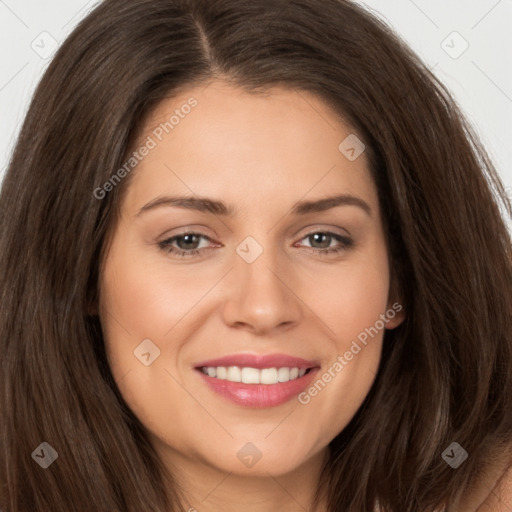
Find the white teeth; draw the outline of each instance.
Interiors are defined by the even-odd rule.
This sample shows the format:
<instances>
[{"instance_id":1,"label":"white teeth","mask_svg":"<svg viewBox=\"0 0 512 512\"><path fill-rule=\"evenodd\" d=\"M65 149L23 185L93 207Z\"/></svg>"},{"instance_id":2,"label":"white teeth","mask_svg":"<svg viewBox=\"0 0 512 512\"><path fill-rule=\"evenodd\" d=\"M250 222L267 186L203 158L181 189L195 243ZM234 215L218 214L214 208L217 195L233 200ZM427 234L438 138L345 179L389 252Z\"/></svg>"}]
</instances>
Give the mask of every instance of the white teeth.
<instances>
[{"instance_id":1,"label":"white teeth","mask_svg":"<svg viewBox=\"0 0 512 512\"><path fill-rule=\"evenodd\" d=\"M263 369L258 373L260 373L259 378L259 383L264 384L274 384L278 382L278 370L275 368L265 368L267 369Z\"/></svg>"},{"instance_id":2,"label":"white teeth","mask_svg":"<svg viewBox=\"0 0 512 512\"><path fill-rule=\"evenodd\" d=\"M233 382L242 382L246 384L261 384L270 385L297 379L305 375L307 370L296 367L291 368L287 367L258 369L250 367L245 367L241 368L236 366L228 367L201 367L202 372L210 377Z\"/></svg>"},{"instance_id":3,"label":"white teeth","mask_svg":"<svg viewBox=\"0 0 512 512\"><path fill-rule=\"evenodd\" d=\"M217 367L216 372L217 373L216 376L217 378L225 380L227 377L227 369L224 367Z\"/></svg>"},{"instance_id":4,"label":"white teeth","mask_svg":"<svg viewBox=\"0 0 512 512\"><path fill-rule=\"evenodd\" d=\"M244 367L241 372L242 378L242 382L248 384L259 384L260 382L260 371L256 369L248 367Z\"/></svg>"},{"instance_id":5,"label":"white teeth","mask_svg":"<svg viewBox=\"0 0 512 512\"><path fill-rule=\"evenodd\" d=\"M290 379L290 369L285 367L283 368L279 368L278 371L278 381L281 382L288 382Z\"/></svg>"},{"instance_id":6,"label":"white teeth","mask_svg":"<svg viewBox=\"0 0 512 512\"><path fill-rule=\"evenodd\" d=\"M228 367L227 370L226 380L233 382L241 382L242 378L241 377L241 371L239 367L234 366L232 367Z\"/></svg>"}]
</instances>

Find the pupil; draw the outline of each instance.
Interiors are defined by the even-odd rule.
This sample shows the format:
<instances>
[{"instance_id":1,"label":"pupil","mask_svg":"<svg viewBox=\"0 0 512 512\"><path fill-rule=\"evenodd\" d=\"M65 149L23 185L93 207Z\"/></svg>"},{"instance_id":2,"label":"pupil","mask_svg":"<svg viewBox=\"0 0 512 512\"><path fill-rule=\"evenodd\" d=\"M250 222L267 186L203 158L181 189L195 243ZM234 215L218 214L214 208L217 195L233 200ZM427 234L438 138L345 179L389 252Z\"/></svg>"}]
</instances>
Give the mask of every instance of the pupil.
<instances>
[{"instance_id":1,"label":"pupil","mask_svg":"<svg viewBox=\"0 0 512 512\"><path fill-rule=\"evenodd\" d=\"M191 243L194 246L197 244L197 235L192 234L188 234L181 237L177 240L179 246L186 249L195 248L195 247L189 247ZM180 242L184 242L185 243L180 243ZM181 246L185 245L185 247Z\"/></svg>"},{"instance_id":2,"label":"pupil","mask_svg":"<svg viewBox=\"0 0 512 512\"><path fill-rule=\"evenodd\" d=\"M315 242L315 243L319 243L323 246L320 248L325 248L329 247L330 243L330 235L326 235L325 233L317 233L312 236ZM324 241L322 242L321 238L322 239L323 237ZM324 242L328 241L327 242L327 243Z\"/></svg>"}]
</instances>

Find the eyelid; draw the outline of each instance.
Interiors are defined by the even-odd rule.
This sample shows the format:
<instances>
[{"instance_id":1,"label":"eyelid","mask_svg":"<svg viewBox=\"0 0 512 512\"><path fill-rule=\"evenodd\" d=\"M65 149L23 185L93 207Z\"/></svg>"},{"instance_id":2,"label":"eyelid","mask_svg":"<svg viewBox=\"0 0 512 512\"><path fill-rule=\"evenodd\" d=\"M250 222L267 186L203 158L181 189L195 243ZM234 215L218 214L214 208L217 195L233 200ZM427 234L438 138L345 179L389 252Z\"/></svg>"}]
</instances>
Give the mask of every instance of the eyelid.
<instances>
[{"instance_id":1,"label":"eyelid","mask_svg":"<svg viewBox=\"0 0 512 512\"><path fill-rule=\"evenodd\" d=\"M163 234L157 238L164 240L177 236L181 236L187 234L195 234L204 236L210 238L214 238L217 236L213 230L204 225L200 224L193 224L178 228L166 230ZM212 234L207 234L207 232L210 233Z\"/></svg>"},{"instance_id":2,"label":"eyelid","mask_svg":"<svg viewBox=\"0 0 512 512\"><path fill-rule=\"evenodd\" d=\"M301 229L294 237L295 238L300 236L302 240L302 238L311 234L318 232L328 233L335 234L340 236L353 238L351 234L346 228L340 228L339 226L335 226L322 224L313 224ZM302 231L306 234L301 235Z\"/></svg>"}]
</instances>

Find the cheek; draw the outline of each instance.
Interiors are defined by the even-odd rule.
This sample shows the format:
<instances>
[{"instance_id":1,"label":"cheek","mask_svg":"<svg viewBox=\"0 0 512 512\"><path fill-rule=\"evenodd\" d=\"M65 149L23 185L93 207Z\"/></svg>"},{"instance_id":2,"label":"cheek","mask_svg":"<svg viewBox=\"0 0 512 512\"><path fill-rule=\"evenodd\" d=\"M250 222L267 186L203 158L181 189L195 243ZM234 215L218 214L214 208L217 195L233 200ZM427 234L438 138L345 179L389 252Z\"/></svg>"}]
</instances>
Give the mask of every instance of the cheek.
<instances>
[{"instance_id":1,"label":"cheek","mask_svg":"<svg viewBox=\"0 0 512 512\"><path fill-rule=\"evenodd\" d=\"M301 398L301 402L308 411L307 416L316 418L317 438L326 444L341 431L349 422L366 397L376 376L380 360L384 331L381 316L387 312L389 285L389 268L386 254L379 244L371 254L371 258L364 258L356 265L337 268L329 280L323 279L322 294L318 288L307 296L316 304L314 309L319 312L322 319L329 328L331 343L329 352L316 379Z\"/></svg>"},{"instance_id":2,"label":"cheek","mask_svg":"<svg viewBox=\"0 0 512 512\"><path fill-rule=\"evenodd\" d=\"M186 312L200 297L200 291L193 287L184 285L178 275L172 280L166 279L165 269L146 265L138 258L116 258L114 253L111 265L107 265L105 269L105 277L102 284L103 294L103 306L110 309L109 313L124 327L135 336L151 336L162 337ZM115 271L110 270L115 266Z\"/></svg>"},{"instance_id":3,"label":"cheek","mask_svg":"<svg viewBox=\"0 0 512 512\"><path fill-rule=\"evenodd\" d=\"M175 420L178 406L185 415L188 410L185 404L190 404L190 397L174 377L174 363L181 349L180 336L176 334L181 326L180 322L205 291L187 285L191 278L175 273L171 276L166 266L149 251L136 248L120 236L112 247L102 273L100 304L100 313L109 363L115 381L125 401L137 417L143 420L150 432L161 432L163 424L165 432L173 438L181 439L182 426ZM151 363L146 366L144 356L147 352ZM167 334L178 324L175 335ZM201 412L195 411L199 417Z\"/></svg>"},{"instance_id":4,"label":"cheek","mask_svg":"<svg viewBox=\"0 0 512 512\"><path fill-rule=\"evenodd\" d=\"M126 363L133 363L133 351L142 340L147 339L153 340L163 350L164 339L169 339L169 334L201 299L211 285L211 281L194 279L194 274L180 269L170 272L171 267L156 247L153 251L131 243L120 234L116 243L111 249L102 273L100 304L100 312L105 337L109 351L115 354L114 362L122 359ZM179 348L179 343L173 343L173 352Z\"/></svg>"},{"instance_id":5,"label":"cheek","mask_svg":"<svg viewBox=\"0 0 512 512\"><path fill-rule=\"evenodd\" d=\"M121 230L110 250L102 270L100 286L100 315L109 362L116 381L129 372L138 372L142 364L136 357L137 347L149 340L155 344L151 351L153 358L162 348L161 339L179 319L181 311L185 307L186 297L178 297L178 293L166 285L165 280L159 272L144 259L144 254L123 237ZM175 304L172 308L168 304Z\"/></svg>"},{"instance_id":6,"label":"cheek","mask_svg":"<svg viewBox=\"0 0 512 512\"><path fill-rule=\"evenodd\" d=\"M335 340L338 350L344 350L347 343L365 329L373 325L386 310L389 290L389 269L386 253L377 245L370 257L357 259L357 263L344 265L332 266L330 270L323 275L307 276L302 288L307 291L307 302L323 321L328 328L329 336ZM314 282L315 286L310 285Z\"/></svg>"}]
</instances>

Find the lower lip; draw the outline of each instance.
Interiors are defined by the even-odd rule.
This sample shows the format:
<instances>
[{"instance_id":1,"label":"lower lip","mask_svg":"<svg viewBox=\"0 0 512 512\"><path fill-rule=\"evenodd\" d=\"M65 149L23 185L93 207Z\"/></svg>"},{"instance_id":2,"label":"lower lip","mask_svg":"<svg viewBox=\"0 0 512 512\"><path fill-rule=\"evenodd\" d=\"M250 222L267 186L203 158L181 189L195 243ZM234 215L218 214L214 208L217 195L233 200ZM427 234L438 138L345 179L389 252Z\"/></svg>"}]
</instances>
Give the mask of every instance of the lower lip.
<instances>
[{"instance_id":1,"label":"lower lip","mask_svg":"<svg viewBox=\"0 0 512 512\"><path fill-rule=\"evenodd\" d=\"M247 384L209 377L200 370L198 370L201 376L207 384L214 392L235 403L242 406L256 408L265 408L277 406L289 401L306 389L319 369L314 368L301 377L287 382L268 385L266 384Z\"/></svg>"}]
</instances>

